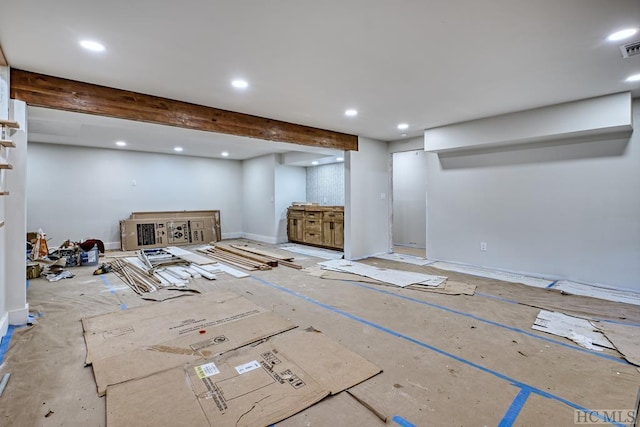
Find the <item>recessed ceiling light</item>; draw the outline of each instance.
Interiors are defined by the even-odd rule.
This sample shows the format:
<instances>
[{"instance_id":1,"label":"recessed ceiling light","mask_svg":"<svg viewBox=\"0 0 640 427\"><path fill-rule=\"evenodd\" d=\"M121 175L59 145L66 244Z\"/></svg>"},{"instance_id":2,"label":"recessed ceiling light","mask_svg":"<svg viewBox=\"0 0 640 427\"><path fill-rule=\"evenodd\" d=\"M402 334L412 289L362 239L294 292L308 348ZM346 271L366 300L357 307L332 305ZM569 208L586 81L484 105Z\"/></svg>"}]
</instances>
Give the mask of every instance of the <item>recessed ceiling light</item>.
<instances>
[{"instance_id":1,"label":"recessed ceiling light","mask_svg":"<svg viewBox=\"0 0 640 427\"><path fill-rule=\"evenodd\" d=\"M635 74L630 76L624 81L629 82L633 82L640 81L640 74Z\"/></svg>"},{"instance_id":2,"label":"recessed ceiling light","mask_svg":"<svg viewBox=\"0 0 640 427\"><path fill-rule=\"evenodd\" d=\"M118 146L123 147L127 145L128 144L124 141L117 141L114 143Z\"/></svg>"},{"instance_id":3,"label":"recessed ceiling light","mask_svg":"<svg viewBox=\"0 0 640 427\"><path fill-rule=\"evenodd\" d=\"M82 40L80 43L81 46L86 49L92 51L97 52L101 52L105 50L105 46L98 42L90 40Z\"/></svg>"},{"instance_id":4,"label":"recessed ceiling light","mask_svg":"<svg viewBox=\"0 0 640 427\"><path fill-rule=\"evenodd\" d=\"M240 79L236 79L231 82L232 86L238 89L245 89L248 87L248 83L246 80Z\"/></svg>"},{"instance_id":5,"label":"recessed ceiling light","mask_svg":"<svg viewBox=\"0 0 640 427\"><path fill-rule=\"evenodd\" d=\"M340 162L344 161L344 158L342 157L338 157L337 156L336 161Z\"/></svg>"},{"instance_id":6,"label":"recessed ceiling light","mask_svg":"<svg viewBox=\"0 0 640 427\"><path fill-rule=\"evenodd\" d=\"M318 165L318 161L312 161L312 165Z\"/></svg>"},{"instance_id":7,"label":"recessed ceiling light","mask_svg":"<svg viewBox=\"0 0 640 427\"><path fill-rule=\"evenodd\" d=\"M401 137L405 137L408 135L406 133L402 133L401 136Z\"/></svg>"},{"instance_id":8,"label":"recessed ceiling light","mask_svg":"<svg viewBox=\"0 0 640 427\"><path fill-rule=\"evenodd\" d=\"M358 115L358 111L355 109L347 109L344 114L347 116L352 117L356 116Z\"/></svg>"},{"instance_id":9,"label":"recessed ceiling light","mask_svg":"<svg viewBox=\"0 0 640 427\"><path fill-rule=\"evenodd\" d=\"M222 152L221 154L224 158L225 157L229 156L229 153L225 151L226 152Z\"/></svg>"},{"instance_id":10,"label":"recessed ceiling light","mask_svg":"<svg viewBox=\"0 0 640 427\"><path fill-rule=\"evenodd\" d=\"M182 152L183 150L183 148L178 146L176 146L175 148L174 146L174 151L178 152Z\"/></svg>"},{"instance_id":11,"label":"recessed ceiling light","mask_svg":"<svg viewBox=\"0 0 640 427\"><path fill-rule=\"evenodd\" d=\"M626 29L613 33L612 34L608 36L607 40L612 41L618 41L632 36L638 32L638 30L634 28L629 28L631 29Z\"/></svg>"},{"instance_id":12,"label":"recessed ceiling light","mask_svg":"<svg viewBox=\"0 0 640 427\"><path fill-rule=\"evenodd\" d=\"M400 123L402 124L398 124L397 127L399 130L403 130L408 129L409 125L406 123Z\"/></svg>"}]
</instances>

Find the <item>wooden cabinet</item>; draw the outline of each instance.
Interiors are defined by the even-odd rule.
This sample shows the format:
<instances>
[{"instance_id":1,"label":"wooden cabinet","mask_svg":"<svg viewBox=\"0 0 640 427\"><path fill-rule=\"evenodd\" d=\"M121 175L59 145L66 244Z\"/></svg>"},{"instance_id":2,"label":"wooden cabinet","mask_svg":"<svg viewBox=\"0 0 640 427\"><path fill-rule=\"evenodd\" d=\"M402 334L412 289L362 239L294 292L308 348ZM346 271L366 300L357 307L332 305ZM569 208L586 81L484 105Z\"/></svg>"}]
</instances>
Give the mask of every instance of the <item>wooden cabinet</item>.
<instances>
[{"instance_id":1,"label":"wooden cabinet","mask_svg":"<svg viewBox=\"0 0 640 427\"><path fill-rule=\"evenodd\" d=\"M288 241L336 249L343 249L344 243L344 206L337 206L297 205L289 207L287 216L288 218Z\"/></svg>"}]
</instances>

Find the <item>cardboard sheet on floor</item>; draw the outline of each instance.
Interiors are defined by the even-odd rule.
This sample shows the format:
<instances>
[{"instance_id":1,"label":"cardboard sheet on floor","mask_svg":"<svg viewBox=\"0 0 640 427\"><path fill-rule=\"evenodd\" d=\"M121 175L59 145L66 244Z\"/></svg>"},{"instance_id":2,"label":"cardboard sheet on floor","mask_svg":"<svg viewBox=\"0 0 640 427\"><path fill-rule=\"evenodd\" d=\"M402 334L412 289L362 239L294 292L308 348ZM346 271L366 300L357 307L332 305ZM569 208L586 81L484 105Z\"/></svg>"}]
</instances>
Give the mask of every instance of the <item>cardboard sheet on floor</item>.
<instances>
[{"instance_id":1,"label":"cardboard sheet on floor","mask_svg":"<svg viewBox=\"0 0 640 427\"><path fill-rule=\"evenodd\" d=\"M411 285L404 288L427 292L451 295L474 295L477 286L465 283L448 280L437 286ZM310 275L324 279L354 281L372 284L389 286L389 284L381 281L354 274L325 270L315 267L311 267L304 270Z\"/></svg>"},{"instance_id":2,"label":"cardboard sheet on floor","mask_svg":"<svg viewBox=\"0 0 640 427\"><path fill-rule=\"evenodd\" d=\"M588 320L566 315L567 314L541 310L536 318L532 329L545 332L570 339L581 346L591 350L602 351L602 348L607 348L614 349L613 345L609 342L605 336L592 324Z\"/></svg>"},{"instance_id":3,"label":"cardboard sheet on floor","mask_svg":"<svg viewBox=\"0 0 640 427\"><path fill-rule=\"evenodd\" d=\"M443 276L437 276L392 269L383 269L356 262L343 260L332 260L319 263L324 269L343 272L351 273L367 277L397 286L402 287L417 284L428 286L437 286L446 281L448 279Z\"/></svg>"},{"instance_id":4,"label":"cardboard sheet on floor","mask_svg":"<svg viewBox=\"0 0 640 427\"><path fill-rule=\"evenodd\" d=\"M108 387L107 392L107 426L112 427L133 425L164 426L187 425L194 427L203 426L267 426L294 415L331 394L336 394L379 373L380 369L370 362L310 327L310 332L305 330L290 331L273 337L257 345L248 346L180 367L161 372L151 376Z\"/></svg>"},{"instance_id":5,"label":"cardboard sheet on floor","mask_svg":"<svg viewBox=\"0 0 640 427\"><path fill-rule=\"evenodd\" d=\"M343 252L313 247L302 245L287 243L279 246L279 248L287 251L299 254L311 256L323 259L342 259L344 255Z\"/></svg>"},{"instance_id":6,"label":"cardboard sheet on floor","mask_svg":"<svg viewBox=\"0 0 640 427\"><path fill-rule=\"evenodd\" d=\"M628 291L604 288L573 282L563 280L557 282L557 284L552 288L569 294L585 296L618 302L636 305L640 305L640 293Z\"/></svg>"},{"instance_id":7,"label":"cardboard sheet on floor","mask_svg":"<svg viewBox=\"0 0 640 427\"><path fill-rule=\"evenodd\" d=\"M107 386L151 374L187 363L197 359L230 350L294 328L291 322L254 304L245 298L229 292L205 294L197 298L186 298L164 302L82 320L87 351L87 362L92 364L99 395L104 394Z\"/></svg>"},{"instance_id":8,"label":"cardboard sheet on floor","mask_svg":"<svg viewBox=\"0 0 640 427\"><path fill-rule=\"evenodd\" d=\"M623 356L628 362L640 367L640 343L638 339L639 331L637 326L599 322L597 325L600 330L604 333L607 338Z\"/></svg>"}]
</instances>

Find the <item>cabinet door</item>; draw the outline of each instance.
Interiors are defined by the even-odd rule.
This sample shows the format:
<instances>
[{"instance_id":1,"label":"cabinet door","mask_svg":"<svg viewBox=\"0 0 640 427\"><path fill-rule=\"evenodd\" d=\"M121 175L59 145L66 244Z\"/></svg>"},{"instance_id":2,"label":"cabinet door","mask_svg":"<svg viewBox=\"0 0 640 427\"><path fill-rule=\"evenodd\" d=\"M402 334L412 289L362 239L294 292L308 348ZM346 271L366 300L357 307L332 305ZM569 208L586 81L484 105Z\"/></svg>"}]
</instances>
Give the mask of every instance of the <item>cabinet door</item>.
<instances>
[{"instance_id":1,"label":"cabinet door","mask_svg":"<svg viewBox=\"0 0 640 427\"><path fill-rule=\"evenodd\" d=\"M324 220L322 226L322 245L332 247L333 245L333 223L329 221Z\"/></svg>"},{"instance_id":2,"label":"cabinet door","mask_svg":"<svg viewBox=\"0 0 640 427\"><path fill-rule=\"evenodd\" d=\"M344 245L344 223L342 222L333 222L334 226L333 230L334 236L334 247L341 249L343 249Z\"/></svg>"},{"instance_id":3,"label":"cabinet door","mask_svg":"<svg viewBox=\"0 0 640 427\"><path fill-rule=\"evenodd\" d=\"M303 241L304 237L303 228L303 220L300 218L289 218L288 223L288 239L291 241Z\"/></svg>"}]
</instances>

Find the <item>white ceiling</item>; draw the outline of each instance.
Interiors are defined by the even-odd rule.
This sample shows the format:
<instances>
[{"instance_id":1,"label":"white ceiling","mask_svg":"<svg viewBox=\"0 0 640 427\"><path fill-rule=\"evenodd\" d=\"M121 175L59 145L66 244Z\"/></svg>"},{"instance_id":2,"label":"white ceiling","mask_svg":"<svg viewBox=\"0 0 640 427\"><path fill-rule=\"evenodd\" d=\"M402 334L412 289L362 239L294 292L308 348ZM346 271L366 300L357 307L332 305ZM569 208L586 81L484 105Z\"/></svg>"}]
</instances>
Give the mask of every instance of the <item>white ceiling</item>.
<instances>
[{"instance_id":1,"label":"white ceiling","mask_svg":"<svg viewBox=\"0 0 640 427\"><path fill-rule=\"evenodd\" d=\"M305 1L298 0L246 1L197 0L186 2L170 0L101 1L73 0L0 0L0 44L11 67L301 124L384 140L402 139L397 123L408 122L407 137L421 135L424 129L477 118L629 90L640 97L640 82L626 83L625 78L640 71L640 55L624 60L617 46L625 42L606 42L608 34L627 27L640 28L640 0L346 0ZM85 51L77 43L82 39L100 40L107 50L98 54ZM251 86L243 92L232 88L229 82L238 76L247 79ZM235 139L224 136L214 151L227 144L236 145ZM346 108L356 108L360 115L351 118L343 116ZM270 152L280 149L270 143Z\"/></svg>"}]
</instances>

